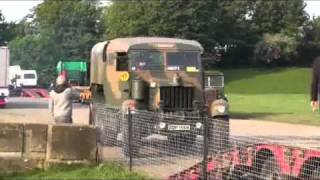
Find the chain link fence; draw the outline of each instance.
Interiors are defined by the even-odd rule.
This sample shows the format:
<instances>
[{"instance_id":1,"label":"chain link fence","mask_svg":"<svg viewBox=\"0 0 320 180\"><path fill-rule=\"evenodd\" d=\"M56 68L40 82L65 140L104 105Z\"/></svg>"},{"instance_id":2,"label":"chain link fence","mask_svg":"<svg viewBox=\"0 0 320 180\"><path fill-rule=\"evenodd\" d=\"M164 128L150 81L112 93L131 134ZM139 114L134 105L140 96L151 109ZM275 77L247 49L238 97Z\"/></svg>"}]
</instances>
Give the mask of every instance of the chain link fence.
<instances>
[{"instance_id":1,"label":"chain link fence","mask_svg":"<svg viewBox=\"0 0 320 180\"><path fill-rule=\"evenodd\" d=\"M189 112L153 112L141 110L136 110L132 111L116 107L112 107L102 104L96 104L96 116L95 123L98 128L98 140L100 161L114 161L122 164L132 170L141 171L159 179L259 179L320 179L320 151L312 148L295 148L292 143L293 138L287 137L237 136L230 136L229 127L229 120L225 117L209 118L199 111ZM307 137L303 142L309 144L320 139Z\"/></svg>"}]
</instances>

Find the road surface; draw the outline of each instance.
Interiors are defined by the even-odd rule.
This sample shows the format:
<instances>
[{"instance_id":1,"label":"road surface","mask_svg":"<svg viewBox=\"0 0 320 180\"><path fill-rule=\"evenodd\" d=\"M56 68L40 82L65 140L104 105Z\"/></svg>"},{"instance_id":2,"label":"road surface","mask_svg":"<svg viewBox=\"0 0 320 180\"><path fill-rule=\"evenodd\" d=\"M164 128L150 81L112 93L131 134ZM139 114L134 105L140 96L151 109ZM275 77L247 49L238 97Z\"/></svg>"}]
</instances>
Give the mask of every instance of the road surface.
<instances>
[{"instance_id":1,"label":"road surface","mask_svg":"<svg viewBox=\"0 0 320 180\"><path fill-rule=\"evenodd\" d=\"M320 146L320 127L272 122L256 120L250 120L232 119L230 122L230 139L237 144L274 143L278 143L287 145L318 149ZM196 147L189 147L186 154L180 154L173 156L167 154L175 154L175 152L170 152L170 146L164 145L167 143L159 144L157 145L163 148L156 148L155 145L149 144L141 149L149 153L149 157L146 158L134 159L134 168L139 171L143 171L155 177L165 178L175 173L183 170L201 161L202 157L201 142L202 142L201 137L198 139ZM52 123L52 119L48 111L47 99L27 98L9 98L9 103L7 107L3 109L0 109L0 122L33 123ZM127 164L128 159L124 157L122 152L121 147L106 147L100 149L101 153L106 155L104 160L119 161ZM88 124L89 111L88 106L75 103L74 106L73 119L75 124Z\"/></svg>"},{"instance_id":2,"label":"road surface","mask_svg":"<svg viewBox=\"0 0 320 180\"><path fill-rule=\"evenodd\" d=\"M26 123L37 123L44 124L53 123L53 119L50 115L48 108L48 100L44 98L24 98L9 98L9 101L6 107L0 110L1 115L0 116L0 122L5 122ZM88 106L77 103L75 103L73 111L73 120L75 124L88 124L88 120L89 114Z\"/></svg>"}]
</instances>

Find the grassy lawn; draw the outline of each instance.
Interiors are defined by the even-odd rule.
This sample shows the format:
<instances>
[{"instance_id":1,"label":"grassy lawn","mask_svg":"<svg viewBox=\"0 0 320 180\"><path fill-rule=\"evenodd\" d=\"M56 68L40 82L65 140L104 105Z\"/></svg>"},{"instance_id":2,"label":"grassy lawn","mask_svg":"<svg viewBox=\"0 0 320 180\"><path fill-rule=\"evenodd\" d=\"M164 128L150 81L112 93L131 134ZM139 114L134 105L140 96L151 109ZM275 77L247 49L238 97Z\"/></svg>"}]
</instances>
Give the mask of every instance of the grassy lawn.
<instances>
[{"instance_id":1,"label":"grassy lawn","mask_svg":"<svg viewBox=\"0 0 320 180\"><path fill-rule=\"evenodd\" d=\"M266 120L284 122L313 125L320 125L320 112L312 113L310 106L310 97L309 93L310 89L310 75L311 73L309 68L289 68L261 69L255 68L253 69L246 69L228 70L222 71L225 73L226 91L230 104L231 116L235 118L248 118Z\"/></svg>"},{"instance_id":2,"label":"grassy lawn","mask_svg":"<svg viewBox=\"0 0 320 180\"><path fill-rule=\"evenodd\" d=\"M41 170L35 170L23 173L16 173L8 175L0 175L0 180L5 180L36 179L91 179L129 179L134 179L138 180L143 179L151 179L146 176L137 173L131 172L115 164L110 163L106 164L97 166L76 166L72 167L66 166L61 166L49 169L45 171Z\"/></svg>"},{"instance_id":3,"label":"grassy lawn","mask_svg":"<svg viewBox=\"0 0 320 180\"><path fill-rule=\"evenodd\" d=\"M309 95L303 94L252 94L254 95L246 94L229 94L228 97L230 101L231 116L235 118L248 118L266 120L282 122L296 123L301 124L316 125L320 125L320 112L313 113L310 108L309 103Z\"/></svg>"}]
</instances>

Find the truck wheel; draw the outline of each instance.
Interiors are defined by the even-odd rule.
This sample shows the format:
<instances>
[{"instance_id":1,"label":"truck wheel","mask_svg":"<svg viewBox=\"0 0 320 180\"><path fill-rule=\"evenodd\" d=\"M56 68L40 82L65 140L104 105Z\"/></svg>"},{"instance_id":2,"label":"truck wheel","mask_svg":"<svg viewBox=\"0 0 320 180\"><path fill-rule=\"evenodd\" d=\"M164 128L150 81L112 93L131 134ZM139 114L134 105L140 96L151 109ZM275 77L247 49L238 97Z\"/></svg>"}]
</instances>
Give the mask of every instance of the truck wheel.
<instances>
[{"instance_id":1,"label":"truck wheel","mask_svg":"<svg viewBox=\"0 0 320 180\"><path fill-rule=\"evenodd\" d=\"M115 146L117 143L117 135L118 131L117 130L118 126L116 122L119 119L110 119L113 118L111 114L111 118L108 114L105 114L113 110L109 110L104 107L102 108L97 108L96 105L102 106L104 104L92 104L91 102L90 107L90 111L89 124L95 125L97 128L97 139L99 143L103 146ZM100 112L102 111L107 111L105 112Z\"/></svg>"},{"instance_id":2,"label":"truck wheel","mask_svg":"<svg viewBox=\"0 0 320 180\"><path fill-rule=\"evenodd\" d=\"M94 106L93 103L90 103L89 106L89 125L95 125L95 121L96 115L94 110Z\"/></svg>"},{"instance_id":3,"label":"truck wheel","mask_svg":"<svg viewBox=\"0 0 320 180\"><path fill-rule=\"evenodd\" d=\"M273 156L269 156L264 162L264 164L262 166L260 173L260 178L264 180L280 180L282 179L280 175L280 169L277 164L275 158Z\"/></svg>"},{"instance_id":4,"label":"truck wheel","mask_svg":"<svg viewBox=\"0 0 320 180\"><path fill-rule=\"evenodd\" d=\"M208 126L208 152L212 154L225 150L229 148L229 117L227 116L217 118L209 119Z\"/></svg>"},{"instance_id":5,"label":"truck wheel","mask_svg":"<svg viewBox=\"0 0 320 180\"><path fill-rule=\"evenodd\" d=\"M98 133L99 131L99 136L101 145L106 146L116 146L117 144L117 132L106 126L102 126L101 128L100 126Z\"/></svg>"},{"instance_id":6,"label":"truck wheel","mask_svg":"<svg viewBox=\"0 0 320 180\"><path fill-rule=\"evenodd\" d=\"M132 140L131 144L132 156L134 157L138 156L139 152L139 146L141 146L141 136L140 127L138 127L142 124L137 123L133 123L132 126L132 135L131 140ZM121 130L123 137L123 144L122 148L123 154L127 157L131 156L130 155L129 146L129 127L127 115L126 116L123 121L121 127L122 128ZM139 120L138 118L138 114L134 114L136 115L132 115L133 122L135 122L135 120Z\"/></svg>"},{"instance_id":7,"label":"truck wheel","mask_svg":"<svg viewBox=\"0 0 320 180\"><path fill-rule=\"evenodd\" d=\"M122 149L123 153L126 157L130 157L129 144L129 137L127 132L123 132L123 138L124 140ZM135 143L138 141L134 140L133 141L131 144L133 146L131 147L132 149L131 148L132 152L132 156L134 157L138 156L139 152L139 148L138 144Z\"/></svg>"}]
</instances>

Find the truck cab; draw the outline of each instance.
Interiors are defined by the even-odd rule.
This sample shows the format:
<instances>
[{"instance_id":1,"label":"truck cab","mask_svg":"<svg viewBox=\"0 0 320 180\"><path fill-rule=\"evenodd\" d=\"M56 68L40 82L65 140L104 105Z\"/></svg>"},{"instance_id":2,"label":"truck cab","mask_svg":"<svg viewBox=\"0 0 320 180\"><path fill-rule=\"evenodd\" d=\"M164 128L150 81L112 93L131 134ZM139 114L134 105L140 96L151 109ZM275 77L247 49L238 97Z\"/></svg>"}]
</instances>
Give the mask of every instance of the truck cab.
<instances>
[{"instance_id":1,"label":"truck cab","mask_svg":"<svg viewBox=\"0 0 320 180\"><path fill-rule=\"evenodd\" d=\"M196 41L190 40L169 38L153 37L138 37L134 38L121 38L99 43L94 46L91 53L90 81L93 97L92 110L94 113L95 106L100 103L121 107L124 113L129 109L133 110L142 110L154 112L174 114L185 116L192 114L199 114L207 103L210 108L205 109L209 116L213 118L215 116L225 118L228 123L228 105L227 101L219 96L219 89L211 89L205 90L204 77L201 60L201 55L203 51L201 44ZM183 119L172 119L160 118L150 123L150 126L142 129L148 129L157 128L157 132L166 135L169 141L175 143L182 143L186 145L195 143L196 134L191 134L190 129L200 128L198 120L185 118ZM206 93L211 93L210 99L206 99ZM186 143L184 136L191 136ZM93 113L92 122L94 123L96 117ZM135 116L139 116L138 112Z\"/></svg>"}]
</instances>

